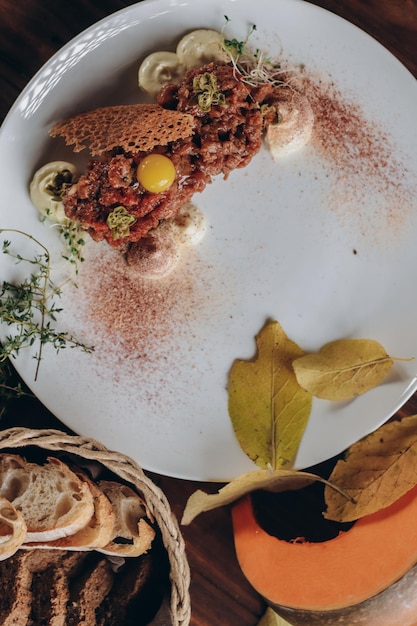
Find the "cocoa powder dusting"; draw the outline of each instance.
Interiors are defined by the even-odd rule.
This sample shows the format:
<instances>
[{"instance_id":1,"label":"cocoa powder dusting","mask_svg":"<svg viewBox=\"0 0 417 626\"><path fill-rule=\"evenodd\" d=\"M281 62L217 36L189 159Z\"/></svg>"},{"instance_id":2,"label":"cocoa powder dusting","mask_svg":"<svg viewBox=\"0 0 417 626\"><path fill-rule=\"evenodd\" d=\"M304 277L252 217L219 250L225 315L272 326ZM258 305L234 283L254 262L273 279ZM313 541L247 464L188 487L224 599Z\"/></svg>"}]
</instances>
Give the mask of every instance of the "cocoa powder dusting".
<instances>
[{"instance_id":1,"label":"cocoa powder dusting","mask_svg":"<svg viewBox=\"0 0 417 626\"><path fill-rule=\"evenodd\" d=\"M310 77L305 80L304 89L312 105L315 117L315 122L311 144L315 151L325 162L325 167L329 174L329 190L326 202L329 209L336 214L344 226L352 226L366 238L368 244L380 242L384 244L397 242L408 222L414 201L415 190L410 189L409 176L406 164L406 156L402 157L389 132L390 129L368 118L360 104L348 100L340 90L332 83Z\"/></svg>"},{"instance_id":2,"label":"cocoa powder dusting","mask_svg":"<svg viewBox=\"0 0 417 626\"><path fill-rule=\"evenodd\" d=\"M97 374L119 389L118 393L125 393L124 385L131 385L136 376L138 383L138 395L149 404L157 404L158 396L155 381L160 385L169 384L168 380L162 380L168 370L170 379L177 378L187 362L187 355L194 342L199 341L202 330L227 315L226 309L233 296L230 292L226 295L224 287L219 280L220 273L207 263L201 268L197 253L193 249L184 257L172 274L162 279L146 279L139 277L128 265L123 255L107 246L90 242L87 247L86 256L76 287L66 289L64 305L68 314L71 310L73 327L82 328L87 342L96 349L89 359ZM70 305L76 298L77 308Z\"/></svg>"}]
</instances>

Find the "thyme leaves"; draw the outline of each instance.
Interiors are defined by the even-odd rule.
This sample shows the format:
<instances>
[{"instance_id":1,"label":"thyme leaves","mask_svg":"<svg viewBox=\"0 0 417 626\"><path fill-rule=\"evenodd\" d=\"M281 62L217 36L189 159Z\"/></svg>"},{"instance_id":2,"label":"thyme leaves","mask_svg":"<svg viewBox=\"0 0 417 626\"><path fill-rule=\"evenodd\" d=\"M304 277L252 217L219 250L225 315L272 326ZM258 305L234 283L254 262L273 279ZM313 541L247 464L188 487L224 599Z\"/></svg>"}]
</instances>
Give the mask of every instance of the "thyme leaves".
<instances>
[{"instance_id":1,"label":"thyme leaves","mask_svg":"<svg viewBox=\"0 0 417 626\"><path fill-rule=\"evenodd\" d=\"M73 265L76 274L78 274L78 265L84 261L83 252L83 248L85 244L84 231L80 226L78 222L67 219L61 222L54 221L49 209L45 211L45 215L41 217L41 221L45 222L50 219L52 220L52 226L58 229L61 236L65 244L65 250L62 254L63 259L67 261Z\"/></svg>"},{"instance_id":2,"label":"thyme leaves","mask_svg":"<svg viewBox=\"0 0 417 626\"><path fill-rule=\"evenodd\" d=\"M30 269L29 274L21 280L3 280L0 286L0 323L5 325L12 331L4 337L0 346L0 363L11 357L15 358L22 349L38 345L34 358L36 359L35 381L37 378L45 344L51 344L57 353L67 347L77 347L88 353L92 352L93 348L79 341L70 333L55 329L55 323L62 309L58 306L56 301L61 295L61 287L54 284L51 275L51 263L49 251L42 243L29 234L13 229L0 229L0 233L8 232L28 238L39 248L39 252L32 257L23 255L13 251L11 240L4 240L2 246L2 252L12 258L16 264L26 264Z\"/></svg>"},{"instance_id":3,"label":"thyme leaves","mask_svg":"<svg viewBox=\"0 0 417 626\"><path fill-rule=\"evenodd\" d=\"M9 361L0 364L0 419L4 418L5 416L13 406L13 402L23 397L33 398L33 395L20 378L10 363Z\"/></svg>"}]
</instances>

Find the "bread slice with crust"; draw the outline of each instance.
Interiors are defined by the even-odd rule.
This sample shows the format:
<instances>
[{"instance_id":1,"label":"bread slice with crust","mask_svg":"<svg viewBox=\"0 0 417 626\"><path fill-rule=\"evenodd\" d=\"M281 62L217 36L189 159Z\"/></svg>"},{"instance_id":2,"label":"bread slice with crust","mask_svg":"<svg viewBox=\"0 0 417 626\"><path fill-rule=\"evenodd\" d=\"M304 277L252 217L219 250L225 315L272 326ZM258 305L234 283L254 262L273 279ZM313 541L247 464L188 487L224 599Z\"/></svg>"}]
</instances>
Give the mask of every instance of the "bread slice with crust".
<instances>
[{"instance_id":1,"label":"bread slice with crust","mask_svg":"<svg viewBox=\"0 0 417 626\"><path fill-rule=\"evenodd\" d=\"M27 536L27 527L22 515L7 499L2 497L0 500L0 560L5 560L14 554L20 548Z\"/></svg>"},{"instance_id":2,"label":"bread slice with crust","mask_svg":"<svg viewBox=\"0 0 417 626\"><path fill-rule=\"evenodd\" d=\"M32 599L31 604L31 611L29 617L29 624L51 626L66 626L66 605L68 600L67 583L67 577L62 567L55 567L51 566L43 571L34 573L33 576L31 586Z\"/></svg>"},{"instance_id":3,"label":"bread slice with crust","mask_svg":"<svg viewBox=\"0 0 417 626\"><path fill-rule=\"evenodd\" d=\"M31 588L32 598L28 626L68 626L67 617L68 604L70 600L70 581L81 576L86 566L89 567L88 562L90 555L84 552L69 552L53 550L33 550L28 552L26 560L33 573ZM37 561L41 564L37 568L33 561Z\"/></svg>"},{"instance_id":4,"label":"bread slice with crust","mask_svg":"<svg viewBox=\"0 0 417 626\"><path fill-rule=\"evenodd\" d=\"M115 577L112 593L107 596L97 610L97 626L141 626L149 623L152 615L160 605L162 600L160 586L154 583L156 569L152 555L149 553L133 559L128 559L121 570Z\"/></svg>"},{"instance_id":5,"label":"bread slice with crust","mask_svg":"<svg viewBox=\"0 0 417 626\"><path fill-rule=\"evenodd\" d=\"M41 571L53 565L57 566L62 557L60 552L54 554L50 551L43 551L41 556L39 553L26 553L19 550L14 555L0 563L0 624L3 626L25 626L28 622L33 599L32 592L32 581L34 572Z\"/></svg>"},{"instance_id":6,"label":"bread slice with crust","mask_svg":"<svg viewBox=\"0 0 417 626\"><path fill-rule=\"evenodd\" d=\"M101 489L83 472L77 468L71 468L79 478L87 483L92 494L94 503L94 511L93 515L86 525L77 532L73 534L55 540L44 542L36 542L26 543L22 547L26 549L34 548L57 549L66 550L87 551L105 546L112 538L114 534L115 516L110 501Z\"/></svg>"},{"instance_id":7,"label":"bread slice with crust","mask_svg":"<svg viewBox=\"0 0 417 626\"><path fill-rule=\"evenodd\" d=\"M129 486L113 481L102 480L98 482L99 486L109 499L111 503L116 516L116 520L112 539L102 548L97 549L102 553L110 555L116 555L124 557L137 556L145 553L151 548L152 542L155 536L155 531L145 519L147 512L145 503L141 497L132 489Z\"/></svg>"},{"instance_id":8,"label":"bread slice with crust","mask_svg":"<svg viewBox=\"0 0 417 626\"><path fill-rule=\"evenodd\" d=\"M31 592L31 586L32 574L25 564L21 553L17 552L16 554L0 563L0 623L3 626L10 626L25 625L29 616L32 597Z\"/></svg>"},{"instance_id":9,"label":"bread slice with crust","mask_svg":"<svg viewBox=\"0 0 417 626\"><path fill-rule=\"evenodd\" d=\"M96 611L112 588L114 579L114 575L110 563L105 557L101 557L92 563L77 578L70 582L70 595L67 604L66 619L65 626L96 626Z\"/></svg>"},{"instance_id":10,"label":"bread slice with crust","mask_svg":"<svg viewBox=\"0 0 417 626\"><path fill-rule=\"evenodd\" d=\"M0 497L6 498L23 515L27 528L26 542L41 542L55 540L77 532L88 524L94 512L94 505L93 496L87 483L79 478L67 465L55 458L49 458L44 465L29 462L20 456L3 452L0 456Z\"/></svg>"}]
</instances>

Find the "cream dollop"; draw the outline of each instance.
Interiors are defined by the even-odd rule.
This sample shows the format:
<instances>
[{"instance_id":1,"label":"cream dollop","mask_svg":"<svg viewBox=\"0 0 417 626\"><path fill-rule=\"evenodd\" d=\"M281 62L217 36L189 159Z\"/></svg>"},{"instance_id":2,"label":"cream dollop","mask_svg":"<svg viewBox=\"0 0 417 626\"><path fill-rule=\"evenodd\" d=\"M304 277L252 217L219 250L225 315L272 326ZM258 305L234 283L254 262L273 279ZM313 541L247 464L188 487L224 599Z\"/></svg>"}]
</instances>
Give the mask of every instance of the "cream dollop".
<instances>
[{"instance_id":1,"label":"cream dollop","mask_svg":"<svg viewBox=\"0 0 417 626\"><path fill-rule=\"evenodd\" d=\"M185 71L185 66L183 66L175 52L159 51L150 54L144 59L139 68L138 77L138 86L154 98L164 85L170 83L178 84Z\"/></svg>"},{"instance_id":2,"label":"cream dollop","mask_svg":"<svg viewBox=\"0 0 417 626\"><path fill-rule=\"evenodd\" d=\"M66 184L70 184L76 174L76 169L73 164L65 161L54 161L44 165L36 171L31 181L29 190L32 203L42 216L46 217L52 221L61 224L67 221L61 194Z\"/></svg>"},{"instance_id":3,"label":"cream dollop","mask_svg":"<svg viewBox=\"0 0 417 626\"><path fill-rule=\"evenodd\" d=\"M164 85L170 83L178 83L186 71L191 68L203 65L212 61L227 62L230 58L223 48L224 38L220 32L208 29L199 29L186 34L179 42L175 52L167 51L159 51L152 53L143 59L138 72L138 86L154 98Z\"/></svg>"},{"instance_id":4,"label":"cream dollop","mask_svg":"<svg viewBox=\"0 0 417 626\"><path fill-rule=\"evenodd\" d=\"M198 244L202 239L206 232L206 222L204 214L192 203L186 203L175 217L170 220L167 225L180 245L190 246Z\"/></svg>"},{"instance_id":5,"label":"cream dollop","mask_svg":"<svg viewBox=\"0 0 417 626\"><path fill-rule=\"evenodd\" d=\"M197 29L184 36L179 42L176 49L176 53L179 59L180 63L188 69L204 65L210 62L226 62L230 61L230 57L224 48L224 38L223 34L217 31L208 29Z\"/></svg>"},{"instance_id":6,"label":"cream dollop","mask_svg":"<svg viewBox=\"0 0 417 626\"><path fill-rule=\"evenodd\" d=\"M314 125L314 113L308 98L304 95L289 88L280 90L280 100L275 105L278 115L278 122L268 126L265 136L265 140L274 160L278 159L293 153L303 148L309 141L311 137Z\"/></svg>"}]
</instances>

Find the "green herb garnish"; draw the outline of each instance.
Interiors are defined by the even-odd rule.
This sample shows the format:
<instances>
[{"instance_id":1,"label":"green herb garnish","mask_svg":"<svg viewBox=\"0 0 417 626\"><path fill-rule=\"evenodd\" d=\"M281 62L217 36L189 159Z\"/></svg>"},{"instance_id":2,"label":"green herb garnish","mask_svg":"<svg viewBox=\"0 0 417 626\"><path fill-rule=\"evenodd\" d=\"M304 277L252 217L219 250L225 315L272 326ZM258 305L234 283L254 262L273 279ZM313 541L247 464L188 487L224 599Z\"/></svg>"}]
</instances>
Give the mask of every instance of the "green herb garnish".
<instances>
[{"instance_id":1,"label":"green herb garnish","mask_svg":"<svg viewBox=\"0 0 417 626\"><path fill-rule=\"evenodd\" d=\"M31 347L38 341L39 347L34 357L36 361L35 380L37 379L44 345L50 343L57 352L67 347L77 347L88 353L92 352L93 348L81 343L69 333L56 330L53 325L62 309L56 306L55 300L61 296L61 287L54 285L51 276L50 254L46 247L32 236L19 230L11 229L0 229L0 233L6 232L13 233L26 237L35 243L41 249L40 253L31 258L24 257L20 254L12 252L11 241L3 240L2 252L11 257L18 263L26 263L33 269L28 276L20 282L2 281L0 289L0 323L13 328L13 333L7 335L0 345L0 363L11 357L16 357L23 348Z\"/></svg>"},{"instance_id":2,"label":"green herb garnish","mask_svg":"<svg viewBox=\"0 0 417 626\"><path fill-rule=\"evenodd\" d=\"M231 39L224 39L224 46L227 51L235 57L241 56L246 52L246 48L248 41L252 34L257 28L255 24L253 24L250 29L245 40L242 41L235 38ZM231 21L226 14L225 16L226 24Z\"/></svg>"},{"instance_id":3,"label":"green herb garnish","mask_svg":"<svg viewBox=\"0 0 417 626\"><path fill-rule=\"evenodd\" d=\"M0 364L0 419L4 417L12 405L13 401L23 397L34 397L33 395L20 378L12 367L9 361Z\"/></svg>"},{"instance_id":4,"label":"green herb garnish","mask_svg":"<svg viewBox=\"0 0 417 626\"><path fill-rule=\"evenodd\" d=\"M65 224L60 225L61 234L66 244L68 252L66 254L62 254L63 258L75 266L76 273L78 273L78 264L84 261L82 251L85 244L85 240L83 236L83 230L79 227L78 223L70 220Z\"/></svg>"},{"instance_id":5,"label":"green herb garnish","mask_svg":"<svg viewBox=\"0 0 417 626\"><path fill-rule=\"evenodd\" d=\"M74 266L76 274L78 274L78 265L84 261L84 258L82 253L85 243L84 234L84 230L80 227L78 222L67 219L61 222L57 222L53 221L52 211L47 209L41 219L42 223L51 218L53 227L58 229L63 239L66 246L66 251L61 254L63 258Z\"/></svg>"},{"instance_id":6,"label":"green herb garnish","mask_svg":"<svg viewBox=\"0 0 417 626\"><path fill-rule=\"evenodd\" d=\"M252 34L257 30L257 26L253 24L244 40L232 39L224 38L224 49L229 54L231 62L233 65L242 82L254 87L260 86L266 84L270 84L276 87L289 85L289 76L290 72L281 68L278 62L266 56L264 51L257 49L253 50L247 45ZM231 21L225 14L226 25Z\"/></svg>"}]
</instances>

